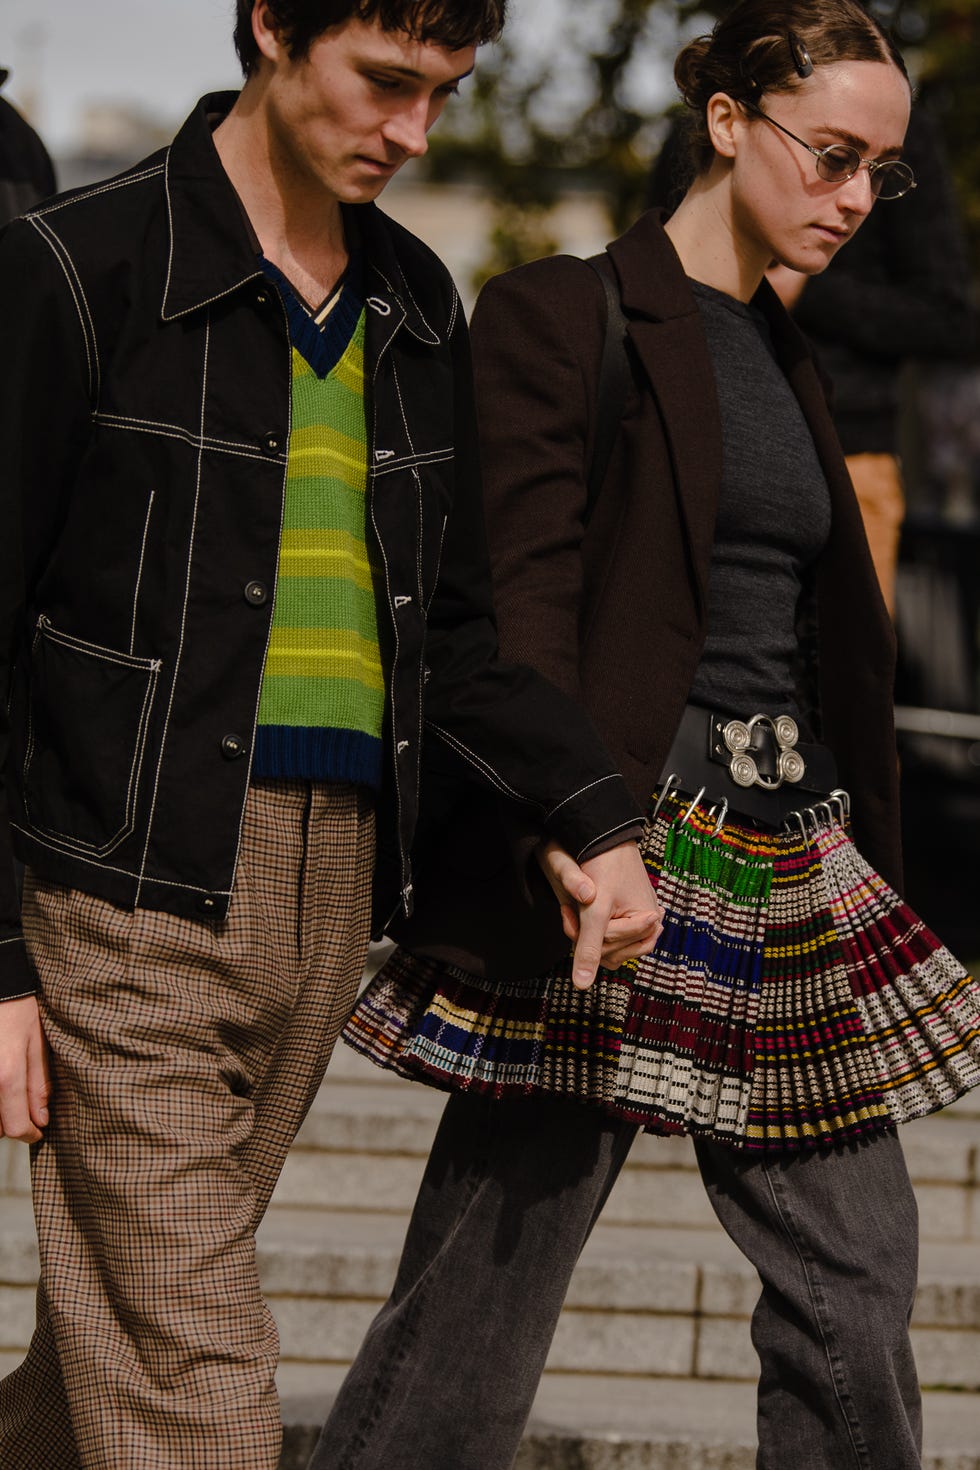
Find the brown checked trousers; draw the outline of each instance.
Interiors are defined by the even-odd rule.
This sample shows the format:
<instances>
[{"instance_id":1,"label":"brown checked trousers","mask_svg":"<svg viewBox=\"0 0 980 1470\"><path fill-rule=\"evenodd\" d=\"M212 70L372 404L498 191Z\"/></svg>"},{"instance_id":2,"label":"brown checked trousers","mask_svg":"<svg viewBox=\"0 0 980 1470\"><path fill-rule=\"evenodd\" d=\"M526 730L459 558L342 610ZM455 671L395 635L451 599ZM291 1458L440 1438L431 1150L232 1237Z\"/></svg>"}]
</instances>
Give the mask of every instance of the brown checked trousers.
<instances>
[{"instance_id":1,"label":"brown checked trousers","mask_svg":"<svg viewBox=\"0 0 980 1470\"><path fill-rule=\"evenodd\" d=\"M338 1032L355 995L367 944L374 829L372 801L355 787L278 781L253 786L248 799L234 898L226 921L204 924L149 910L125 911L81 892L32 881L28 874L24 924L40 977L43 1020L52 1051L56 1087L47 1137L33 1152L33 1187L42 1265L36 1330L25 1362L0 1385L0 1466L5 1470L276 1470L282 1430L274 1380L278 1349L277 1328L259 1290L253 1240L290 1144L317 1090Z\"/></svg>"}]
</instances>

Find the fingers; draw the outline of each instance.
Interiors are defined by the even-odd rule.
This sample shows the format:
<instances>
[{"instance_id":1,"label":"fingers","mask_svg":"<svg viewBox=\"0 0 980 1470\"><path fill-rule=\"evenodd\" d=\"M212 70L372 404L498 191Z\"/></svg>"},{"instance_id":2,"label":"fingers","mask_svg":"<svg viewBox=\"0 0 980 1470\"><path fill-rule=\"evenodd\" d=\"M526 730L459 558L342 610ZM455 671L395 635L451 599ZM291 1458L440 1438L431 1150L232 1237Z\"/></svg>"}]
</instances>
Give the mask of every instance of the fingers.
<instances>
[{"instance_id":1,"label":"fingers","mask_svg":"<svg viewBox=\"0 0 980 1470\"><path fill-rule=\"evenodd\" d=\"M579 935L573 952L572 983L576 988L584 990L590 988L594 981L602 958L603 939L608 917L603 910L591 906L584 909L579 917Z\"/></svg>"},{"instance_id":2,"label":"fingers","mask_svg":"<svg viewBox=\"0 0 980 1470\"><path fill-rule=\"evenodd\" d=\"M27 1066L27 1097L29 1116L36 1129L43 1130L50 1120L49 1104L52 1087L49 1052L43 1033L39 1029L37 1035L33 1037L28 1051Z\"/></svg>"},{"instance_id":3,"label":"fingers","mask_svg":"<svg viewBox=\"0 0 980 1470\"><path fill-rule=\"evenodd\" d=\"M540 844L536 854L541 867L560 904L590 904L596 897L596 887L594 882L566 851L553 841Z\"/></svg>"},{"instance_id":4,"label":"fingers","mask_svg":"<svg viewBox=\"0 0 980 1470\"><path fill-rule=\"evenodd\" d=\"M28 997L0 1003L0 1135L30 1144L40 1141L42 1128L48 1119L47 1103L50 1086L46 1049L35 999Z\"/></svg>"}]
</instances>

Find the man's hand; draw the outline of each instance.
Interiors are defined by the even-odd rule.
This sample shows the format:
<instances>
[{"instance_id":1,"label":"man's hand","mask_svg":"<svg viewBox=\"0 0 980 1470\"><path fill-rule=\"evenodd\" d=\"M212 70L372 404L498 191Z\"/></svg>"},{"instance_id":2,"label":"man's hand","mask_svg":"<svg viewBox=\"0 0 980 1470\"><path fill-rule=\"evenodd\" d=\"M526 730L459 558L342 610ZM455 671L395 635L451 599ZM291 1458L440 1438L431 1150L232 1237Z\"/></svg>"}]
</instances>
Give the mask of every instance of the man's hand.
<instances>
[{"instance_id":1,"label":"man's hand","mask_svg":"<svg viewBox=\"0 0 980 1470\"><path fill-rule=\"evenodd\" d=\"M0 1002L0 1135L28 1143L38 1142L49 1119L48 1104L51 1088L47 1046L41 1026L36 998L31 996Z\"/></svg>"},{"instance_id":2,"label":"man's hand","mask_svg":"<svg viewBox=\"0 0 980 1470\"><path fill-rule=\"evenodd\" d=\"M539 862L561 906L564 932L575 945L572 978L575 987L586 990L593 984L600 962L611 969L652 950L662 930L663 913L635 843L630 840L580 864L554 842L542 843L537 852Z\"/></svg>"}]
</instances>

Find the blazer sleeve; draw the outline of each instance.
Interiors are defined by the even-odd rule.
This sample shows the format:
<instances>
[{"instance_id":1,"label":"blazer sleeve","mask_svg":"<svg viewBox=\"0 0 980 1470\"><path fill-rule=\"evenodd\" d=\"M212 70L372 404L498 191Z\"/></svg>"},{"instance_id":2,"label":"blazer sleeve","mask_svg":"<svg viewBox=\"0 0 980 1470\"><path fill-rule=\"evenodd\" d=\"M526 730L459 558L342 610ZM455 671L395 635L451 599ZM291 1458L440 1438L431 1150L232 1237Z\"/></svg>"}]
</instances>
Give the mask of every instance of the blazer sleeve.
<instances>
[{"instance_id":1,"label":"blazer sleeve","mask_svg":"<svg viewBox=\"0 0 980 1470\"><path fill-rule=\"evenodd\" d=\"M551 836L579 858L617 833L633 834L643 814L583 710L574 703L574 685L535 659L536 669L528 668L514 644L499 658L477 443L470 348L465 326L460 319L452 334L455 391L456 495L446 528L438 585L428 615L426 657L430 672L425 704L426 730L521 812L528 829ZM503 527L495 542L498 550L507 534ZM574 642L565 662L575 663ZM488 404L488 418L499 406Z\"/></svg>"},{"instance_id":2,"label":"blazer sleeve","mask_svg":"<svg viewBox=\"0 0 980 1470\"><path fill-rule=\"evenodd\" d=\"M578 259L559 257L534 263L489 281L474 310L472 331L489 545L502 652L508 657L532 664L574 699L581 696L579 669L580 614L583 603L582 543L586 520L588 466L591 459L597 379L604 330L602 289L593 271Z\"/></svg>"}]
</instances>

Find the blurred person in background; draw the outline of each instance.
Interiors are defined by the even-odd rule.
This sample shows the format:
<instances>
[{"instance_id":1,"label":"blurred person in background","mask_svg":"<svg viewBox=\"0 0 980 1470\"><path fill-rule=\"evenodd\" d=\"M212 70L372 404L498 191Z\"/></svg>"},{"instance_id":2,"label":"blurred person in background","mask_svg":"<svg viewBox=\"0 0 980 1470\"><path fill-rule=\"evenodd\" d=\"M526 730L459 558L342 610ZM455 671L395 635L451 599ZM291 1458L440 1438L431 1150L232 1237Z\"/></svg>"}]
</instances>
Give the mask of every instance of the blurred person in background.
<instances>
[{"instance_id":1,"label":"blurred person in background","mask_svg":"<svg viewBox=\"0 0 980 1470\"><path fill-rule=\"evenodd\" d=\"M379 1064L451 1091L416 1203L397 1275L329 1415L310 1470L507 1470L512 1465L575 1263L639 1128L690 1135L712 1207L762 1280L752 1331L759 1358L759 1470L920 1470L922 1413L908 1328L917 1275L917 1211L895 1125L943 1106L980 1081L980 987L904 902L892 695L895 641L819 372L806 342L764 277L772 261L816 278L879 212L903 210L916 180L902 153L912 93L896 46L855 0L745 0L679 56L674 75L693 117L694 181L666 224L651 210L607 251L623 324L589 263L559 255L496 277L480 294L472 327L495 591L503 645L582 700L650 812L643 850L667 918L652 954L579 988L566 961L535 974L526 940L483 939L484 866L494 872L494 830L457 814L469 860L450 835L439 848L448 925L468 926L477 963L447 962L408 939L366 988L344 1036ZM623 388L610 395L603 369L610 342L625 359ZM610 415L614 436L600 487L591 483Z\"/></svg>"},{"instance_id":2,"label":"blurred person in background","mask_svg":"<svg viewBox=\"0 0 980 1470\"><path fill-rule=\"evenodd\" d=\"M52 162L40 137L15 107L4 98L0 97L0 226L26 211L41 200L54 193L56 184ZM0 88L6 83L10 73L0 67Z\"/></svg>"}]
</instances>

